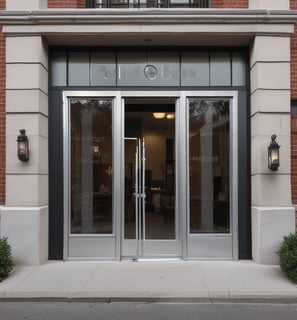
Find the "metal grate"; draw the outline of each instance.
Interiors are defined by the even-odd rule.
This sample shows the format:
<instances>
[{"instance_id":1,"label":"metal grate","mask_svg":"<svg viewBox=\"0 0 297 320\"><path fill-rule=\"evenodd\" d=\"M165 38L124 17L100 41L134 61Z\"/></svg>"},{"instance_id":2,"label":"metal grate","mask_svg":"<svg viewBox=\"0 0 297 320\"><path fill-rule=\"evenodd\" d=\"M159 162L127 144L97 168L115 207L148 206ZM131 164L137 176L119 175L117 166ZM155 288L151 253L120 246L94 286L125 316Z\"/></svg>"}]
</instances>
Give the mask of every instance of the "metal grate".
<instances>
[{"instance_id":1,"label":"metal grate","mask_svg":"<svg viewBox=\"0 0 297 320\"><path fill-rule=\"evenodd\" d=\"M134 8L138 9L145 8L211 8L211 0L86 0L86 7L89 8Z\"/></svg>"}]
</instances>

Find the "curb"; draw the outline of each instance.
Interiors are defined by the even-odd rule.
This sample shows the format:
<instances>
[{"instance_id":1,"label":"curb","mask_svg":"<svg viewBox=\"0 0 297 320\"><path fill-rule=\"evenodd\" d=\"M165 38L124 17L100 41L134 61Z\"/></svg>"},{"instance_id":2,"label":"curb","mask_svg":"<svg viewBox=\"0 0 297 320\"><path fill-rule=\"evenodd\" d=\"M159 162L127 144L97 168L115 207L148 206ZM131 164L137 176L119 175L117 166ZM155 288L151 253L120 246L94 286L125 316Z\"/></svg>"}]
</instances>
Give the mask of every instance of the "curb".
<instances>
[{"instance_id":1,"label":"curb","mask_svg":"<svg viewBox=\"0 0 297 320\"><path fill-rule=\"evenodd\" d=\"M278 304L297 304L297 296L258 296L245 295L234 297L236 296L231 296L227 298L213 297L215 298L205 297L128 297L130 296L124 297L119 296L109 297L75 297L71 296L67 297L47 296L40 297L39 295L33 296L27 296L29 297L15 295L15 296L0 297L0 303L3 302L66 302L71 303L78 302L87 303L91 302L104 303L131 302L129 303L190 303L188 304L195 303L200 304L204 303L208 304L217 303L228 303L232 304L241 303L253 304L257 303Z\"/></svg>"}]
</instances>

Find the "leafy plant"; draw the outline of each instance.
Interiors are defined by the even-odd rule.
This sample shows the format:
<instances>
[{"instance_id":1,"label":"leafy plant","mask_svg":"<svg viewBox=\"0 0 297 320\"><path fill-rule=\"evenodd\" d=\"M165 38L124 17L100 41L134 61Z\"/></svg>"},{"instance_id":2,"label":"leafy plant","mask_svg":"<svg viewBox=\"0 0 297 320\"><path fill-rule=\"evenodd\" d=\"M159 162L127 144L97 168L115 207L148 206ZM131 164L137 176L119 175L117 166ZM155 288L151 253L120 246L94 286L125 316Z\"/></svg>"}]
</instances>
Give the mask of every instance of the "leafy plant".
<instances>
[{"instance_id":1,"label":"leafy plant","mask_svg":"<svg viewBox=\"0 0 297 320\"><path fill-rule=\"evenodd\" d=\"M281 269L286 276L290 279L297 283L297 234L291 234L285 237L284 236L284 240L278 253L280 258L280 265Z\"/></svg>"},{"instance_id":2,"label":"leafy plant","mask_svg":"<svg viewBox=\"0 0 297 320\"><path fill-rule=\"evenodd\" d=\"M13 268L13 262L11 254L11 248L7 240L7 238L0 238L0 282L7 277Z\"/></svg>"}]
</instances>

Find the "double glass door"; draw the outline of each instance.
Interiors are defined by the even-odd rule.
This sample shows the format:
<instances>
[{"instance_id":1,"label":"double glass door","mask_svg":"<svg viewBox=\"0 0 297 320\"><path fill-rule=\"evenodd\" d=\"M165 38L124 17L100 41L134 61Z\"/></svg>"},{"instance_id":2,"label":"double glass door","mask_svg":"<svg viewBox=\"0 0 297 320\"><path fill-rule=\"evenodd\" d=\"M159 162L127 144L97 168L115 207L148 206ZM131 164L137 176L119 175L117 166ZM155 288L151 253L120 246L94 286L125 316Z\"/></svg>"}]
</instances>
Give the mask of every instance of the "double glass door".
<instances>
[{"instance_id":1,"label":"double glass door","mask_svg":"<svg viewBox=\"0 0 297 320\"><path fill-rule=\"evenodd\" d=\"M159 259L236 258L238 253L237 243L237 95L233 92L149 92L64 92L64 259L101 259L106 260L137 259Z\"/></svg>"}]
</instances>

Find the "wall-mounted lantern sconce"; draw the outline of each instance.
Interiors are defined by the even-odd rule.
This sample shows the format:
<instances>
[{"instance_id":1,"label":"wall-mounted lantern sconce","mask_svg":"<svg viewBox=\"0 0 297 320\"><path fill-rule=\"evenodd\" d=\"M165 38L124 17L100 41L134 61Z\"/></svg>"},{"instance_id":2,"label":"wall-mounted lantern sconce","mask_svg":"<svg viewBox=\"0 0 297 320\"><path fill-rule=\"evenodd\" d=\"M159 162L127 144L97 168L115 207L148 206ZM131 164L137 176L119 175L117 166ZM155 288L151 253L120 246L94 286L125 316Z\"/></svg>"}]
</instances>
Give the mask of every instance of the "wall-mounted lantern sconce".
<instances>
[{"instance_id":1,"label":"wall-mounted lantern sconce","mask_svg":"<svg viewBox=\"0 0 297 320\"><path fill-rule=\"evenodd\" d=\"M27 135L26 137L26 133L25 129L20 129L20 134L17 138L17 152L18 158L19 160L24 162L29 160L29 143Z\"/></svg>"},{"instance_id":2,"label":"wall-mounted lantern sconce","mask_svg":"<svg viewBox=\"0 0 297 320\"><path fill-rule=\"evenodd\" d=\"M278 168L280 165L279 151L280 145L275 141L276 137L276 135L272 135L270 144L268 147L268 168L274 171L278 170Z\"/></svg>"}]
</instances>

